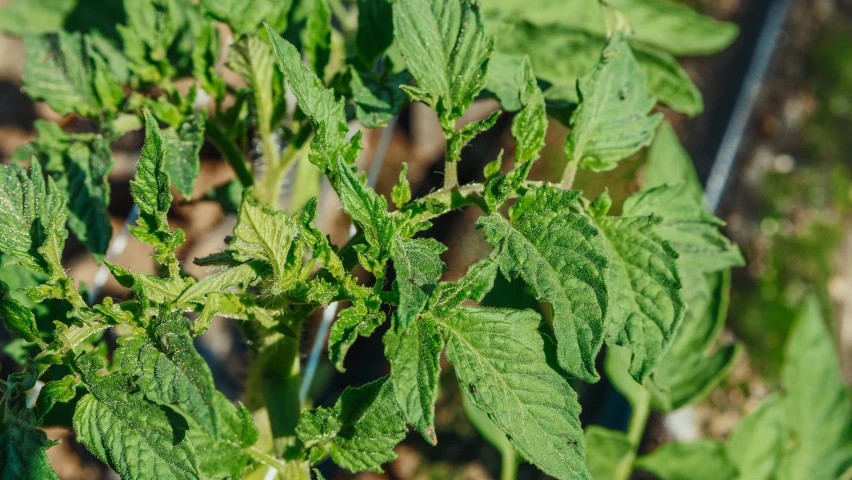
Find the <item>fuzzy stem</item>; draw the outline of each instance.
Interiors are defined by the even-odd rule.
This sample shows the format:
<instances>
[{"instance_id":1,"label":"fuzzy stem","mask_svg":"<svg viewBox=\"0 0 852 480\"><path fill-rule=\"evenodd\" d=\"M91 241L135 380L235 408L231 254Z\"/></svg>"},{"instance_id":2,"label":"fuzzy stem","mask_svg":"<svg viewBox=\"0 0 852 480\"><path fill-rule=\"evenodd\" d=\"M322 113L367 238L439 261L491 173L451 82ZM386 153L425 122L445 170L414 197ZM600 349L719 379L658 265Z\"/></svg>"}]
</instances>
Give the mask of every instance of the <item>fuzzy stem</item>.
<instances>
[{"instance_id":1,"label":"fuzzy stem","mask_svg":"<svg viewBox=\"0 0 852 480\"><path fill-rule=\"evenodd\" d=\"M206 126L206 133L207 137L222 154L229 163L236 174L243 187L251 187L254 183L254 178L249 166L249 162L234 142L229 138L218 124L214 121L209 121Z\"/></svg>"},{"instance_id":2,"label":"fuzzy stem","mask_svg":"<svg viewBox=\"0 0 852 480\"><path fill-rule=\"evenodd\" d=\"M633 469L633 463L637 456L645 430L650 413L650 393L642 387L631 399L631 403L632 411L627 433L627 438L632 447L631 452L620 461L613 476L613 480L629 480Z\"/></svg>"},{"instance_id":3,"label":"fuzzy stem","mask_svg":"<svg viewBox=\"0 0 852 480\"><path fill-rule=\"evenodd\" d=\"M566 165L561 181L561 185L565 190L570 189L573 185L578 168L579 161L570 160Z\"/></svg>"},{"instance_id":4,"label":"fuzzy stem","mask_svg":"<svg viewBox=\"0 0 852 480\"><path fill-rule=\"evenodd\" d=\"M268 145L264 142L263 152L266 169L258 186L255 197L261 202L276 208L279 208L279 201L285 177L301 150L292 145L288 146L283 155L279 156L272 145Z\"/></svg>"}]
</instances>

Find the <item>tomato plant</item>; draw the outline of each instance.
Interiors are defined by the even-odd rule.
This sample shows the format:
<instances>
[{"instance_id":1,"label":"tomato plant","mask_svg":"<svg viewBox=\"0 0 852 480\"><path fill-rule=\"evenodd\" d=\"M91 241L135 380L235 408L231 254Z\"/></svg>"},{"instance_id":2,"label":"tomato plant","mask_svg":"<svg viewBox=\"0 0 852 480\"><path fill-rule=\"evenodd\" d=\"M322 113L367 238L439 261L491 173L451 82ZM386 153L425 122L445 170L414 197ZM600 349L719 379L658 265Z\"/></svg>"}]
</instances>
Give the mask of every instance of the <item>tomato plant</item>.
<instances>
[{"instance_id":1,"label":"tomato plant","mask_svg":"<svg viewBox=\"0 0 852 480\"><path fill-rule=\"evenodd\" d=\"M518 456L558 479L625 479L638 467L665 478L836 478L850 466L850 402L817 307L808 304L789 343L784 392L772 397L724 444L714 441L665 445L647 456L636 456L650 410L670 411L702 398L726 373L739 352L737 345L716 346L727 303L728 271L743 262L738 249L717 230L723 223L704 207L700 184L673 130L654 109L658 100L678 112L696 115L702 108L700 95L673 56L713 53L731 42L737 29L666 1L573 2L436 0L359 0L355 6L333 1L126 0L119 8L95 8L96 2L15 2L4 10L0 28L26 36L25 92L60 114L90 119L91 132L67 133L58 124L39 120L36 140L16 153L17 162L0 168L0 250L5 261L0 291L0 315L28 352L23 370L2 381L2 478L56 478L44 453L52 445L38 427L57 403L73 403L72 425L78 440L125 479L241 478L269 474L285 479L310 478L312 466L327 458L346 470L381 472L411 428L432 445L439 441L434 421L442 352L446 353L474 424L512 460ZM363 148L354 124L382 128L411 100L434 109L446 143L443 187L415 198L403 167L389 200L370 186L354 164ZM235 179L225 189L239 198L236 225L224 251L192 261L211 269L200 279L186 273L177 251L187 236L168 222L171 204L208 194L194 190L203 143L210 142L232 166ZM389 324L382 338L390 374L345 390L331 407L315 407L299 394L302 372L300 345L311 313L337 303L344 304L329 334L328 359L342 372L352 343ZM146 136L130 191L140 216L129 229L136 239L153 247L158 273L135 273L108 260L111 147L120 137L141 128ZM192 343L216 315L238 321L252 353L245 403L234 404L214 387L212 372ZM492 249L456 281L443 281L445 246L428 235L433 221L459 208L478 211L476 227ZM606 375L633 406L627 433L580 425L580 402L572 384L599 381L598 356L603 355ZM89 301L61 263L69 230L130 293L126 298ZM458 170L466 146L502 116L510 115L515 148L510 168L503 168L502 155L486 166L479 182L460 184ZM649 145L642 189L617 206L606 192L591 199L574 186L578 170L605 173ZM348 244L335 246L316 226L319 177L327 179L356 230ZM523 281L548 308L546 317L531 309L480 305L498 276ZM570 128L560 178L533 180L528 177L544 146L549 121ZM476 98L497 98L500 110L462 126L459 121ZM281 206L283 180L294 167L300 175L290 206ZM120 337L113 352L102 335L109 328ZM515 460L504 462L504 478L514 478ZM43 383L34 403L27 400L38 380Z\"/></svg>"}]
</instances>

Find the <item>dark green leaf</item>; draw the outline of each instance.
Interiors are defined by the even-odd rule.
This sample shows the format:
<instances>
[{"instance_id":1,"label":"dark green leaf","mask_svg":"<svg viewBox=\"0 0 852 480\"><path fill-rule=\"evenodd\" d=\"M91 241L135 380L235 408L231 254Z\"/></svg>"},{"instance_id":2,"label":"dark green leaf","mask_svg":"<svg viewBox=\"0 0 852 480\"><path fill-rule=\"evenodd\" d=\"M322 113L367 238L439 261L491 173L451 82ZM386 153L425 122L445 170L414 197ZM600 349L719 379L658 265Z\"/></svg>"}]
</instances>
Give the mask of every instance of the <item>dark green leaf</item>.
<instances>
[{"instance_id":1,"label":"dark green leaf","mask_svg":"<svg viewBox=\"0 0 852 480\"><path fill-rule=\"evenodd\" d=\"M77 360L81 363L84 382L90 393L83 397L77 404L73 419L74 428L78 439L93 453L109 465L125 479L134 480L148 479L155 480L196 480L200 477L198 469L198 460L195 449L186 436L186 423L179 422L164 409L146 400L142 393L133 393L126 377L116 374L100 377L96 373L98 360L92 355Z\"/></svg>"},{"instance_id":2,"label":"dark green leaf","mask_svg":"<svg viewBox=\"0 0 852 480\"><path fill-rule=\"evenodd\" d=\"M302 414L297 431L301 439L309 445L320 445L329 448L334 463L350 471L355 472L367 470L381 473L383 464L396 458L393 448L404 438L407 431L404 420L394 397L393 389L390 380L386 377L357 388L347 388L331 410L320 408L313 411L307 411Z\"/></svg>"},{"instance_id":3,"label":"dark green leaf","mask_svg":"<svg viewBox=\"0 0 852 480\"><path fill-rule=\"evenodd\" d=\"M356 107L356 116L358 120L364 127L371 128L385 127L388 121L400 112L408 97L399 86L407 84L410 80L410 75L406 71L378 78L371 72L356 64L351 67L351 77L350 86ZM384 2L387 0L376 0Z\"/></svg>"},{"instance_id":4,"label":"dark green leaf","mask_svg":"<svg viewBox=\"0 0 852 480\"><path fill-rule=\"evenodd\" d=\"M192 199L195 179L200 171L200 164L199 153L204 141L205 120L201 115L192 114L178 127L163 131L165 154L165 169L179 192L187 199Z\"/></svg>"},{"instance_id":5,"label":"dark green leaf","mask_svg":"<svg viewBox=\"0 0 852 480\"><path fill-rule=\"evenodd\" d=\"M385 353L391 365L391 380L396 399L407 422L412 425L433 445L437 443L434 422L440 372L440 355L445 345L433 318L426 317L417 319L405 328L396 321L391 329L384 337Z\"/></svg>"},{"instance_id":6,"label":"dark green leaf","mask_svg":"<svg viewBox=\"0 0 852 480\"><path fill-rule=\"evenodd\" d=\"M365 65L372 68L377 58L384 53L393 41L393 13L391 3L387 0L358 0L358 30L356 34L356 45L360 56Z\"/></svg>"},{"instance_id":7,"label":"dark green leaf","mask_svg":"<svg viewBox=\"0 0 852 480\"><path fill-rule=\"evenodd\" d=\"M35 316L32 311L11 297L9 288L7 284L0 280L0 318L11 332L28 341L33 342L40 341L40 336Z\"/></svg>"},{"instance_id":8,"label":"dark green leaf","mask_svg":"<svg viewBox=\"0 0 852 480\"><path fill-rule=\"evenodd\" d=\"M607 289L604 281L609 263L594 240L598 232L585 216L575 213L572 209L579 197L579 192L546 187L531 190L519 199L510 211L509 220L496 213L480 219L477 224L496 251L496 260L504 274L511 277L519 276L537 292L537 298L553 306L553 326L558 346L559 364L573 375L588 381L599 379L595 367L595 359L603 341L604 320L607 308Z\"/></svg>"},{"instance_id":9,"label":"dark green leaf","mask_svg":"<svg viewBox=\"0 0 852 480\"><path fill-rule=\"evenodd\" d=\"M547 362L544 355L544 343L538 331L540 316L529 310L492 309L480 307L459 307L437 320L447 341L447 357L454 366L461 388L474 406L486 413L507 435L518 452L545 472L560 479L586 479L590 477L585 465L585 441L579 419L580 408L576 395L569 385Z\"/></svg>"}]
</instances>

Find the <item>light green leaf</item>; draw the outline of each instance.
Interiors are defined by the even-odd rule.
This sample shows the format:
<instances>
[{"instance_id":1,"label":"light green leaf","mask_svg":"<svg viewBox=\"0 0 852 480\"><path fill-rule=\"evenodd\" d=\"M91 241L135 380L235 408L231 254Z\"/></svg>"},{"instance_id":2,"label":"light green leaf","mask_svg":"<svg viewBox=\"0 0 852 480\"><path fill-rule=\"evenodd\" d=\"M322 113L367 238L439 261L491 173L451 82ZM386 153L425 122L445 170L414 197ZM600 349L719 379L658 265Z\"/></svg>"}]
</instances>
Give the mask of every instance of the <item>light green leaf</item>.
<instances>
[{"instance_id":1,"label":"light green leaf","mask_svg":"<svg viewBox=\"0 0 852 480\"><path fill-rule=\"evenodd\" d=\"M661 113L647 116L657 102L646 93L644 77L627 42L620 33L616 33L606 46L597 65L579 79L578 88L581 98L580 104L571 117L572 130L564 147L570 162L579 162L580 167L597 171L606 171L615 168L617 162L631 155L643 147L650 145L655 129L662 119Z\"/></svg>"},{"instance_id":2,"label":"light green leaf","mask_svg":"<svg viewBox=\"0 0 852 480\"><path fill-rule=\"evenodd\" d=\"M195 180L200 171L200 164L199 153L204 141L205 120L200 114L192 114L178 127L163 131L165 154L165 169L178 191L187 199L192 199Z\"/></svg>"},{"instance_id":3,"label":"light green leaf","mask_svg":"<svg viewBox=\"0 0 852 480\"><path fill-rule=\"evenodd\" d=\"M48 273L52 280L66 276L61 264L62 253L67 235L65 228L66 215L65 202L52 179L46 183L38 162L33 162L28 176L24 167L15 163L0 167L0 238L0 252L11 258L11 263L16 263L36 272Z\"/></svg>"},{"instance_id":4,"label":"light green leaf","mask_svg":"<svg viewBox=\"0 0 852 480\"><path fill-rule=\"evenodd\" d=\"M439 283L428 304L428 310L440 316L460 305L464 300L471 300L478 303L482 302L485 297L493 288L499 265L489 257L470 266L464 277L455 282L443 282Z\"/></svg>"},{"instance_id":5,"label":"light green leaf","mask_svg":"<svg viewBox=\"0 0 852 480\"><path fill-rule=\"evenodd\" d=\"M676 55L703 55L715 53L727 47L737 36L738 30L737 25L726 22L719 22L708 16L699 14L684 4L666 0L615 0L609 3L628 19L638 41L659 47ZM483 2L483 9L486 14L506 19L525 20L536 26L564 25L602 35L606 33L604 18L595 0L575 0L568 4L555 4L546 0L502 0Z\"/></svg>"},{"instance_id":6,"label":"light green leaf","mask_svg":"<svg viewBox=\"0 0 852 480\"><path fill-rule=\"evenodd\" d=\"M78 33L68 33L61 31L54 34L28 36L26 40L26 64L23 82L26 93L34 99L46 101L51 108L63 115L74 113L87 117L95 117L99 112L100 105L95 93L90 72L90 60L86 53L86 49L82 35Z\"/></svg>"},{"instance_id":7,"label":"light green leaf","mask_svg":"<svg viewBox=\"0 0 852 480\"><path fill-rule=\"evenodd\" d=\"M663 444L648 455L641 456L634 462L637 467L654 473L661 480L715 480L736 478L737 470L727 459L724 445L714 439L706 439L693 442L685 443L676 442Z\"/></svg>"},{"instance_id":8,"label":"light green leaf","mask_svg":"<svg viewBox=\"0 0 852 480\"><path fill-rule=\"evenodd\" d=\"M595 425L591 425L586 428L585 435L587 451L586 456L586 462L592 478L596 480L609 480L613 479L622 462L631 460L634 448L623 432L611 430Z\"/></svg>"},{"instance_id":9,"label":"light green leaf","mask_svg":"<svg viewBox=\"0 0 852 480\"><path fill-rule=\"evenodd\" d=\"M447 143L447 161L451 161L458 162L461 158L461 150L470 143L470 141L481 133L486 131L494 126L501 112L497 110L484 119L469 123L451 135Z\"/></svg>"},{"instance_id":10,"label":"light green leaf","mask_svg":"<svg viewBox=\"0 0 852 480\"><path fill-rule=\"evenodd\" d=\"M37 2L25 0L15 0L7 4L4 8L0 9L0 31L16 35L24 35L28 33L45 33L60 30L71 12L75 9L79 0L49 0Z\"/></svg>"},{"instance_id":11,"label":"light green leaf","mask_svg":"<svg viewBox=\"0 0 852 480\"><path fill-rule=\"evenodd\" d=\"M407 100L407 96L400 86L410 82L411 76L406 71L377 78L374 74L356 63L350 67L351 77L350 86L356 107L356 116L358 120L364 127L371 128L385 127L388 121L400 112ZM387 0L375 0L385 2Z\"/></svg>"},{"instance_id":12,"label":"light green leaf","mask_svg":"<svg viewBox=\"0 0 852 480\"><path fill-rule=\"evenodd\" d=\"M816 297L807 297L789 334L785 349L785 359L781 374L783 384L787 392L784 401L784 415L788 423L795 446L793 451L784 455L780 477L786 479L800 479L825 480L838 478L852 466L852 400L848 386L843 378L838 357L818 301Z\"/></svg>"},{"instance_id":13,"label":"light green leaf","mask_svg":"<svg viewBox=\"0 0 852 480\"><path fill-rule=\"evenodd\" d=\"M603 332L608 300L605 278L609 263L594 239L599 233L586 217L572 211L579 197L579 192L547 187L529 190L512 208L509 220L497 213L481 218L477 224L496 251L496 260L506 277L520 277L537 292L537 298L553 306L553 326L556 337L559 364L573 375L590 382L596 381L599 377L595 369L595 359L603 341Z\"/></svg>"},{"instance_id":14,"label":"light green leaf","mask_svg":"<svg viewBox=\"0 0 852 480\"><path fill-rule=\"evenodd\" d=\"M408 166L406 162L402 162L402 167L400 171L398 183L393 186L391 196L393 202L398 209L400 209L410 202L412 196L411 187L407 177Z\"/></svg>"},{"instance_id":15,"label":"light green leaf","mask_svg":"<svg viewBox=\"0 0 852 480\"><path fill-rule=\"evenodd\" d=\"M717 21L711 17L697 13L685 4L667 0L615 0L609 4L624 14L629 19L637 40L653 45L677 56L709 55L721 51L730 45L738 35L739 29L735 23Z\"/></svg>"},{"instance_id":16,"label":"light green leaf","mask_svg":"<svg viewBox=\"0 0 852 480\"><path fill-rule=\"evenodd\" d=\"M727 345L713 350L726 318L730 284L730 273L725 271L710 273L691 272L682 278L684 287L683 296L688 307L681 326L671 346L659 363L650 382L647 386L652 395L654 409L669 411L697 401L712 390L729 372L741 351L739 345Z\"/></svg>"},{"instance_id":17,"label":"light green leaf","mask_svg":"<svg viewBox=\"0 0 852 480\"><path fill-rule=\"evenodd\" d=\"M328 448L333 461L338 465L352 472L357 472L367 470L382 473L382 464L394 460L397 456L392 449L405 437L407 430L404 420L394 397L393 388L387 376L358 388L347 388L331 409L320 408L302 413L297 431L301 440L307 444Z\"/></svg>"},{"instance_id":18,"label":"light green leaf","mask_svg":"<svg viewBox=\"0 0 852 480\"><path fill-rule=\"evenodd\" d=\"M231 287L238 286L244 288L257 282L264 270L264 266L258 262L250 262L244 264L223 268L217 272L206 276L201 280L193 284L184 290L173 302L177 305L185 305L189 303L201 303L209 295L215 293L220 293Z\"/></svg>"},{"instance_id":19,"label":"light green leaf","mask_svg":"<svg viewBox=\"0 0 852 480\"><path fill-rule=\"evenodd\" d=\"M176 248L184 242L185 238L184 232L179 229L172 231L168 224L167 215L172 203L172 197L170 189L170 177L166 170L165 149L165 142L156 120L150 111L145 110L145 139L140 158L137 164L137 175L130 183L131 194L139 210L139 216L135 226L130 227L131 232L139 241L155 246L154 259L168 267L171 276L176 277L179 272L179 263L174 254Z\"/></svg>"},{"instance_id":20,"label":"light green leaf","mask_svg":"<svg viewBox=\"0 0 852 480\"><path fill-rule=\"evenodd\" d=\"M493 39L487 35L477 4L469 0L446 2L427 0L401 0L393 3L393 21L396 44L405 60L407 68L417 81L418 87L408 89L409 95L436 108L446 135L453 134L455 119L460 118L478 93L484 88L488 74L488 62L494 46Z\"/></svg>"},{"instance_id":21,"label":"light green leaf","mask_svg":"<svg viewBox=\"0 0 852 480\"><path fill-rule=\"evenodd\" d=\"M358 29L356 33L356 45L359 56L367 67L372 67L377 59L388 49L393 41L393 12L391 4L388 0L358 0Z\"/></svg>"},{"instance_id":22,"label":"light green leaf","mask_svg":"<svg viewBox=\"0 0 852 480\"><path fill-rule=\"evenodd\" d=\"M519 96L523 106L513 120L511 131L516 143L515 160L516 164L538 159L541 151L544 147L548 123L545 107L545 99L539 87L528 56L525 56L520 67Z\"/></svg>"},{"instance_id":23,"label":"light green leaf","mask_svg":"<svg viewBox=\"0 0 852 480\"><path fill-rule=\"evenodd\" d=\"M508 23L509 28L505 34L499 35L498 53L518 56L529 54L537 77L548 82L553 86L544 92L548 99L566 101L575 105L579 100L576 85L578 79L597 63L607 42L605 35L584 30L580 28L554 24L539 26L514 21ZM700 113L703 108L701 94L688 75L672 55L653 47L635 41L629 43L641 71L646 77L646 88L649 93L674 110L691 116ZM529 49L528 45L537 45L536 49ZM567 7L560 4L557 8Z\"/></svg>"},{"instance_id":24,"label":"light green leaf","mask_svg":"<svg viewBox=\"0 0 852 480\"><path fill-rule=\"evenodd\" d=\"M784 412L783 401L779 396L775 395L763 400L757 410L744 417L738 424L727 440L726 447L727 455L731 462L739 471L738 479L745 480L773 480L776 476L777 470L785 451L788 432Z\"/></svg>"},{"instance_id":25,"label":"light green leaf","mask_svg":"<svg viewBox=\"0 0 852 480\"><path fill-rule=\"evenodd\" d=\"M43 420L45 415L58 403L66 403L74 399L77 393L77 388L80 384L80 380L74 375L67 375L59 379L48 382L40 389L36 403L36 409L39 421Z\"/></svg>"},{"instance_id":26,"label":"light green leaf","mask_svg":"<svg viewBox=\"0 0 852 480\"><path fill-rule=\"evenodd\" d=\"M128 387L128 378L117 374L100 377L96 373L98 360L93 355L80 359L84 382L90 392L77 403L73 419L74 428L78 439L93 453L109 465L125 479L178 480L196 480L200 477L196 452L186 436L186 423L182 426L167 414L165 410L145 399L142 393L133 393Z\"/></svg>"},{"instance_id":27,"label":"light green leaf","mask_svg":"<svg viewBox=\"0 0 852 480\"><path fill-rule=\"evenodd\" d=\"M358 337L367 337L386 320L386 315L381 310L381 300L373 295L365 293L361 296L354 298L351 306L340 311L338 318L331 328L330 335L328 342L329 358L339 371L344 372L343 362L349 349Z\"/></svg>"},{"instance_id":28,"label":"light green leaf","mask_svg":"<svg viewBox=\"0 0 852 480\"><path fill-rule=\"evenodd\" d=\"M130 288L138 298L157 304L171 304L193 283L193 279L184 277L160 277L145 273L134 273L120 266L105 262L114 277L122 287Z\"/></svg>"},{"instance_id":29,"label":"light green leaf","mask_svg":"<svg viewBox=\"0 0 852 480\"><path fill-rule=\"evenodd\" d=\"M437 442L434 423L440 371L440 357L444 347L444 342L433 319L428 317L416 319L405 328L399 323L395 321L390 331L384 335L385 353L391 365L391 381L396 399L407 422L412 425L434 446Z\"/></svg>"},{"instance_id":30,"label":"light green leaf","mask_svg":"<svg viewBox=\"0 0 852 480\"><path fill-rule=\"evenodd\" d=\"M675 185L655 187L631 196L625 202L623 209L623 216L657 216L662 218L655 230L663 238L668 241L678 254L678 265L683 271L710 272L743 265L744 261L738 247L725 237L718 229L726 224L708 211L703 204L694 200L689 187L684 182Z\"/></svg>"},{"instance_id":31,"label":"light green leaf","mask_svg":"<svg viewBox=\"0 0 852 480\"><path fill-rule=\"evenodd\" d=\"M237 261L244 262L259 260L272 266L272 280L281 291L292 288L300 277L303 259L303 244L297 241L299 226L295 220L283 210L274 209L256 201L249 196L245 196L234 231L234 235L229 247Z\"/></svg>"},{"instance_id":32,"label":"light green leaf","mask_svg":"<svg viewBox=\"0 0 852 480\"><path fill-rule=\"evenodd\" d=\"M529 56L521 54L516 55L499 52L495 52L490 61L489 73L485 89L498 99L503 110L509 112L519 111L523 106L522 97L525 91L526 77L526 69L524 64L529 61Z\"/></svg>"},{"instance_id":33,"label":"light green leaf","mask_svg":"<svg viewBox=\"0 0 852 480\"><path fill-rule=\"evenodd\" d=\"M398 309L394 312L394 319L404 331L426 305L428 299L438 282L445 266L439 257L447 248L432 238L403 239L397 235L393 243L391 253L396 273L395 285L400 297Z\"/></svg>"},{"instance_id":34,"label":"light green leaf","mask_svg":"<svg viewBox=\"0 0 852 480\"><path fill-rule=\"evenodd\" d=\"M218 392L214 392L212 399L212 406L219 416L219 437L212 437L200 428L191 428L188 433L188 437L198 452L199 466L204 478L219 478L223 479L242 478L242 474L245 468L251 461L251 457L244 450L254 445L257 441L259 434L249 411L242 405L235 407L225 396Z\"/></svg>"},{"instance_id":35,"label":"light green leaf","mask_svg":"<svg viewBox=\"0 0 852 480\"><path fill-rule=\"evenodd\" d=\"M703 206L703 188L691 159L678 138L674 129L670 123L662 122L647 153L647 159L642 178L642 185L645 190L660 186L683 184L688 198Z\"/></svg>"},{"instance_id":36,"label":"light green leaf","mask_svg":"<svg viewBox=\"0 0 852 480\"><path fill-rule=\"evenodd\" d=\"M654 369L673 341L686 309L681 293L682 284L676 263L678 253L656 232L660 219L652 215L615 217L605 216L606 208L596 211L596 205L609 202L605 193L588 208L597 216L595 221L602 234L599 238L600 246L612 263L607 273L607 290L611 293L606 322L607 343L611 345L621 345L629 347L633 354L629 373L641 383Z\"/></svg>"},{"instance_id":37,"label":"light green leaf","mask_svg":"<svg viewBox=\"0 0 852 480\"><path fill-rule=\"evenodd\" d=\"M293 4L293 0L286 0L278 2L270 0L201 0L201 5L208 14L214 18L228 24L237 36L256 33L262 21L268 21L277 31L283 31L286 26L288 14Z\"/></svg>"},{"instance_id":38,"label":"light green leaf","mask_svg":"<svg viewBox=\"0 0 852 480\"><path fill-rule=\"evenodd\" d=\"M447 357L454 366L460 385L472 404L487 414L506 433L516 450L546 473L560 479L586 479L590 477L585 465L585 442L579 420L580 407L576 395L565 380L548 363L544 355L544 343L538 331L540 316L529 310L492 309L480 307L459 307L437 319L447 343Z\"/></svg>"}]
</instances>

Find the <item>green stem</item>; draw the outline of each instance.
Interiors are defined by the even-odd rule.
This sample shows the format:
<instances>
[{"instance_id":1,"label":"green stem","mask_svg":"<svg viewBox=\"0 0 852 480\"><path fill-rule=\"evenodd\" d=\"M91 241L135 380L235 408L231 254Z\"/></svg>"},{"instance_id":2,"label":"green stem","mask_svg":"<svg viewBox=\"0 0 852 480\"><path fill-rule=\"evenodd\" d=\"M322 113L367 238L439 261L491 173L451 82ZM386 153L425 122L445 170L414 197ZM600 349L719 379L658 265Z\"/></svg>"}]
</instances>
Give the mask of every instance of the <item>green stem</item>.
<instances>
[{"instance_id":1,"label":"green stem","mask_svg":"<svg viewBox=\"0 0 852 480\"><path fill-rule=\"evenodd\" d=\"M236 174L242 186L246 188L251 187L254 183L254 177L249 167L249 162L231 138L229 138L216 121L209 121L206 126L206 136L227 160Z\"/></svg>"},{"instance_id":2,"label":"green stem","mask_svg":"<svg viewBox=\"0 0 852 480\"><path fill-rule=\"evenodd\" d=\"M631 417L628 427L627 438L632 447L632 451L620 460L612 480L629 480L633 469L633 464L637 456L646 427L650 412L650 394L646 389L642 388L634 392L630 399L632 408Z\"/></svg>"},{"instance_id":3,"label":"green stem","mask_svg":"<svg viewBox=\"0 0 852 480\"><path fill-rule=\"evenodd\" d=\"M570 160L566 165L561 181L561 185L565 190L570 189L573 185L578 168L579 161Z\"/></svg>"},{"instance_id":4,"label":"green stem","mask_svg":"<svg viewBox=\"0 0 852 480\"><path fill-rule=\"evenodd\" d=\"M516 478L518 466L519 465L517 452L512 448L508 448L501 452L502 463L501 468L501 480L515 480Z\"/></svg>"},{"instance_id":5,"label":"green stem","mask_svg":"<svg viewBox=\"0 0 852 480\"><path fill-rule=\"evenodd\" d=\"M445 163L445 171L444 186L444 190L450 190L458 185L458 175L457 171L458 167L458 163L456 160L448 158Z\"/></svg>"},{"instance_id":6,"label":"green stem","mask_svg":"<svg viewBox=\"0 0 852 480\"><path fill-rule=\"evenodd\" d=\"M302 150L292 145L288 146L283 155L278 156L272 145L267 145L263 147L266 170L256 192L255 191L257 200L274 207L278 208L280 198L285 176L292 166L294 161ZM270 161L265 159L273 159Z\"/></svg>"},{"instance_id":7,"label":"green stem","mask_svg":"<svg viewBox=\"0 0 852 480\"><path fill-rule=\"evenodd\" d=\"M288 466L282 461L254 447L249 447L244 449L244 452L260 463L275 469L282 473L288 470Z\"/></svg>"},{"instance_id":8,"label":"green stem","mask_svg":"<svg viewBox=\"0 0 852 480\"><path fill-rule=\"evenodd\" d=\"M299 349L299 339L279 335L263 347L259 353L253 373L258 376L257 383L269 416L272 435L276 439L295 438L295 430L301 411L301 403L299 399L300 372ZM296 331L301 331L300 325Z\"/></svg>"}]
</instances>

